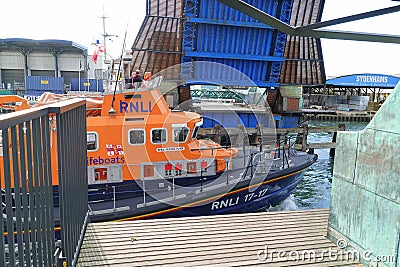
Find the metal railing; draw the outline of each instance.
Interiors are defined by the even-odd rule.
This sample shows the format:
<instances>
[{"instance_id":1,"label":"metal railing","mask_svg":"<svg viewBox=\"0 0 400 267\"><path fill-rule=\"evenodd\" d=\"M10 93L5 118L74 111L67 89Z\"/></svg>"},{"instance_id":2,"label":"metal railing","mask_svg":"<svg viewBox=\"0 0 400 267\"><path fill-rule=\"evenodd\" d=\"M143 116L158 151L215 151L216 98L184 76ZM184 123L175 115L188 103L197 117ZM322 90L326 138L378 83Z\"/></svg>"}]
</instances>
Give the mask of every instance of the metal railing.
<instances>
[{"instance_id":1,"label":"metal railing","mask_svg":"<svg viewBox=\"0 0 400 267\"><path fill-rule=\"evenodd\" d=\"M7 253L0 253L0 266L54 266L59 260L54 255L60 256L62 251L62 261L69 266L74 266L77 259L88 217L87 208L86 136L85 101L74 99L46 106L0 115L0 181L2 205L2 218L0 222L0 227L2 235L0 239L0 250ZM59 184L59 208L54 206L54 197L53 186ZM60 231L61 239L61 247L56 247L56 229ZM53 177L52 170L57 165L57 177ZM53 155L52 151L58 151L57 155Z\"/></svg>"}]
</instances>

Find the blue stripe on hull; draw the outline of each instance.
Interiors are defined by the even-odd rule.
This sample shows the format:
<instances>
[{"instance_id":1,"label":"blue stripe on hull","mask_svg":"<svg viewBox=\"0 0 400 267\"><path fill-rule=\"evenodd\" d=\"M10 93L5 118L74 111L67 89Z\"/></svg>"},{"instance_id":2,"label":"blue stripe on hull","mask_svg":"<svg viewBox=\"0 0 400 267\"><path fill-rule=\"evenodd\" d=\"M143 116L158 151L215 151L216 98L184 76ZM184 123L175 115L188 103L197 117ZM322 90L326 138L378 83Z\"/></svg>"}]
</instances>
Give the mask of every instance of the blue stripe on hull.
<instances>
[{"instance_id":1,"label":"blue stripe on hull","mask_svg":"<svg viewBox=\"0 0 400 267\"><path fill-rule=\"evenodd\" d=\"M139 219L173 217L205 215L251 212L276 204L295 192L295 188L300 181L305 169L317 160L316 154L314 157L297 166L281 170L270 171L264 178L260 177L259 183L249 188L252 180L248 179L241 180L235 184L231 183L227 185L224 179L225 175L219 177L215 177L218 187L208 187L207 181L204 185L205 190L199 193L199 187L185 187L184 191L177 192L175 196L184 196L173 198L173 191L167 185L160 187L159 183L167 182L163 180L146 180L145 195L142 189L143 180L132 180L114 184L93 185L89 186L89 205L94 212L102 211L91 216L91 221L128 220ZM115 202L114 198L114 186L115 188ZM54 217L57 218L57 210ZM168 203L164 202L169 198ZM54 188L56 193L58 188Z\"/></svg>"},{"instance_id":2,"label":"blue stripe on hull","mask_svg":"<svg viewBox=\"0 0 400 267\"><path fill-rule=\"evenodd\" d=\"M88 185L88 199L89 203L99 201L104 202L113 201L114 195L113 187L115 187L115 194L116 199L131 199L131 198L143 196L143 192L141 182L141 180L132 180L128 181L124 181L120 183L112 183L92 185ZM200 185L200 179L205 180L208 182L212 181L220 177L221 173L218 173L217 175L205 177L188 177L181 179L174 179L175 185L184 187L189 186L193 186ZM170 191L166 188L160 188L158 183L172 184L172 179L164 179L160 180L152 180L146 181L146 191L152 194L156 194ZM53 187L54 205L59 207L58 189L58 185Z\"/></svg>"},{"instance_id":3,"label":"blue stripe on hull","mask_svg":"<svg viewBox=\"0 0 400 267\"><path fill-rule=\"evenodd\" d=\"M224 214L241 213L258 211L273 205L277 204L295 192L296 187L300 181L304 173L301 173L285 178L284 187L275 190L271 189L276 186L279 182L274 182L270 184L262 184L253 190L246 189L220 198L205 205L185 208L160 215L151 217L154 218L177 217L189 216L210 215Z\"/></svg>"},{"instance_id":4,"label":"blue stripe on hull","mask_svg":"<svg viewBox=\"0 0 400 267\"><path fill-rule=\"evenodd\" d=\"M283 176L278 176L251 187L249 187L250 180L245 180L239 183L227 193L220 189L220 194L210 191L208 197L200 196L192 196L175 203L175 205L159 202L159 204L146 206L139 208L135 207L138 203L142 203L141 199L127 199L116 202L117 207L130 205L131 211L91 217L91 221L120 220L126 220L158 218L192 216L222 214L249 212L253 212L278 203L283 200L291 194L295 192L295 188L302 178L304 169L297 172ZM98 203L97 208L110 209L111 202L106 203Z\"/></svg>"}]
</instances>

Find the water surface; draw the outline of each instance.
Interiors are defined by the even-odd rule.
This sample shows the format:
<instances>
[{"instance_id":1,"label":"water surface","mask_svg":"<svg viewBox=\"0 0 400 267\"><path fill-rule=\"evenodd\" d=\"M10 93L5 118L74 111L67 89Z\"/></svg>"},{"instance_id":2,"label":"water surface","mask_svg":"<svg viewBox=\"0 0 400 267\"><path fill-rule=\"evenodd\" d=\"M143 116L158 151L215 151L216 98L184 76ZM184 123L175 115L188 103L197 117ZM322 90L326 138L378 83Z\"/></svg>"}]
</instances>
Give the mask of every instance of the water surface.
<instances>
[{"instance_id":1,"label":"water surface","mask_svg":"<svg viewBox=\"0 0 400 267\"><path fill-rule=\"evenodd\" d=\"M269 211L278 210L314 209L319 208L329 208L330 204L330 196L332 179L332 175L334 163L329 154L329 149L316 149L315 152L319 157L316 163L309 167L302 180L298 185L296 193L292 195L276 207L271 207ZM333 134L323 133L310 133L308 137L308 143L328 142L332 141ZM358 131L364 129L368 122L343 122L346 127L346 131ZM328 121L310 121L308 123L310 127L323 126L337 126L340 122Z\"/></svg>"}]
</instances>

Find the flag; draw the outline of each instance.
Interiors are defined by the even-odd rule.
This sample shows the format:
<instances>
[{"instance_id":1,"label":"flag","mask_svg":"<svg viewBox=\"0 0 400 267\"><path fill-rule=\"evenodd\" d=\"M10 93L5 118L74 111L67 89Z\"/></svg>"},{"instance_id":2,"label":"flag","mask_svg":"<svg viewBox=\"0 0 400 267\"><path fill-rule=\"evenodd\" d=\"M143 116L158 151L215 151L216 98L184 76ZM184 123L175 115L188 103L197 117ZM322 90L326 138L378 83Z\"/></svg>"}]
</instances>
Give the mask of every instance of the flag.
<instances>
[{"instance_id":1,"label":"flag","mask_svg":"<svg viewBox=\"0 0 400 267\"><path fill-rule=\"evenodd\" d=\"M106 50L105 46L99 46L98 51L99 53L103 53L104 52L105 54Z\"/></svg>"},{"instance_id":2,"label":"flag","mask_svg":"<svg viewBox=\"0 0 400 267\"><path fill-rule=\"evenodd\" d=\"M115 154L115 153L114 149L113 144L106 144L107 154L109 156L114 156Z\"/></svg>"},{"instance_id":3,"label":"flag","mask_svg":"<svg viewBox=\"0 0 400 267\"><path fill-rule=\"evenodd\" d=\"M106 52L106 48L103 46L98 46L95 51L92 57L93 62L96 64L97 64L98 55L101 53L105 53Z\"/></svg>"},{"instance_id":4,"label":"flag","mask_svg":"<svg viewBox=\"0 0 400 267\"><path fill-rule=\"evenodd\" d=\"M98 50L96 49L92 57L93 62L96 64L97 64L98 52Z\"/></svg>"}]
</instances>

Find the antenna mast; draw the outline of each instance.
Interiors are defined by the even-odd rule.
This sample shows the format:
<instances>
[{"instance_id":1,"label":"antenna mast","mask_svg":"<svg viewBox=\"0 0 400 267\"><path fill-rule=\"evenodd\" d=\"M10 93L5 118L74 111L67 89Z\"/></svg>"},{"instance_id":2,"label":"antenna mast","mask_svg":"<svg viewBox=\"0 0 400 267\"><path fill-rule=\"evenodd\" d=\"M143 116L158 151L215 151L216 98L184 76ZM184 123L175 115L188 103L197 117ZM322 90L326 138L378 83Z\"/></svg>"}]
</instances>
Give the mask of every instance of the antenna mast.
<instances>
[{"instance_id":1,"label":"antenna mast","mask_svg":"<svg viewBox=\"0 0 400 267\"><path fill-rule=\"evenodd\" d=\"M106 31L106 24L105 22L107 17L105 16L104 5L103 7L103 15L100 17L103 21L103 35L102 33L103 39L103 43L105 51L104 56L105 57L104 60L105 62L107 59L107 49L106 42L108 37L114 37L112 36L119 37L116 35L108 34Z\"/></svg>"}]
</instances>

